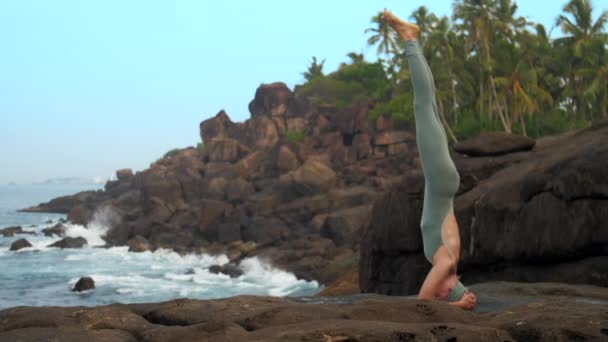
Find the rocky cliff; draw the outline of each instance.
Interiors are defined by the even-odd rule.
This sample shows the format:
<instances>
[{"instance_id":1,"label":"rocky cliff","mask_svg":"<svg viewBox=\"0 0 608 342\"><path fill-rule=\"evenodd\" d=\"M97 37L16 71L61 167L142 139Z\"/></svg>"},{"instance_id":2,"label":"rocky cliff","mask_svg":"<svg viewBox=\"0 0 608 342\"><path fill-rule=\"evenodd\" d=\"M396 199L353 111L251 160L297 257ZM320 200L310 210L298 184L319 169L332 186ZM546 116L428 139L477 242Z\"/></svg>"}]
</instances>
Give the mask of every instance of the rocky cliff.
<instances>
[{"instance_id":1,"label":"rocky cliff","mask_svg":"<svg viewBox=\"0 0 608 342\"><path fill-rule=\"evenodd\" d=\"M26 210L65 212L71 222L87 224L98 207L111 207L122 220L113 224L106 239L110 245L122 245L147 240L151 248L166 247L185 252L226 252L235 262L245 256L257 255L308 280L313 279L326 283L333 280L346 269L356 267L361 234L369 223L373 201L403 175L418 168L414 129L404 122L393 122L387 115L374 120L368 119L368 105L354 105L341 110L331 105L316 105L295 94L283 82L261 85L249 107L252 116L244 122L233 122L225 111L200 123L200 135L205 147L183 149L151 164L150 168L134 174L129 169L117 171L117 180L108 182L104 191L89 191L59 198Z\"/></svg>"}]
</instances>

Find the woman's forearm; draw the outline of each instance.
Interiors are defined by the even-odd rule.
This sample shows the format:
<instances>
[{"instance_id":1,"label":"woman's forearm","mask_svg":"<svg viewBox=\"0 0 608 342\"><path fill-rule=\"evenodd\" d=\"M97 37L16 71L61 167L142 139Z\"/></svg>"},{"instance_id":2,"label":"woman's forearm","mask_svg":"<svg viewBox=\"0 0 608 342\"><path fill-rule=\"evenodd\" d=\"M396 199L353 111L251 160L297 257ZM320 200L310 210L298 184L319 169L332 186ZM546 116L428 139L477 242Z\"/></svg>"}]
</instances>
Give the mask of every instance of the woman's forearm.
<instances>
[{"instance_id":1,"label":"woman's forearm","mask_svg":"<svg viewBox=\"0 0 608 342\"><path fill-rule=\"evenodd\" d=\"M420 299L432 300L436 298L436 293L437 287L441 281L449 272L449 264L437 263L431 269L427 275L421 287L418 297Z\"/></svg>"}]
</instances>

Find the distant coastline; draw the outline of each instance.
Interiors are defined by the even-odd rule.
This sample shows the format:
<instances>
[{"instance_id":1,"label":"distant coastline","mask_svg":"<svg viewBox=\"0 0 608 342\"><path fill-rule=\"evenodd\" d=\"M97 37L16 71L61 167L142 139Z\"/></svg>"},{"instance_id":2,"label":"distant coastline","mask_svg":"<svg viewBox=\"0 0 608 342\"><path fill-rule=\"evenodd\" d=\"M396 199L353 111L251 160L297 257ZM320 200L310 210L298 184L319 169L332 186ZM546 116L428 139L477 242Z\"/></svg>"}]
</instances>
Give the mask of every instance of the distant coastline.
<instances>
[{"instance_id":1,"label":"distant coastline","mask_svg":"<svg viewBox=\"0 0 608 342\"><path fill-rule=\"evenodd\" d=\"M57 178L52 178L39 182L32 182L31 185L59 185L80 184L101 184L105 183L108 179L103 179L100 177L91 178L73 177L61 177ZM10 182L9 185L17 185L13 182Z\"/></svg>"}]
</instances>

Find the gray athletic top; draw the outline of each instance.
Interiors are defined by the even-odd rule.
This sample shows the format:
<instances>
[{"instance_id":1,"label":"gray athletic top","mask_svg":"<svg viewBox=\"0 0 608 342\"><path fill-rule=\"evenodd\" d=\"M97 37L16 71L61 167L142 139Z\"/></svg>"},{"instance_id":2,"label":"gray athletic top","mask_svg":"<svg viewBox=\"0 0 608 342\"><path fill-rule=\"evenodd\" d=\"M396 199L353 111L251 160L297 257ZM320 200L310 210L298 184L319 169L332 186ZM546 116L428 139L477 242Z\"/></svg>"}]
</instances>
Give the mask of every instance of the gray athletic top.
<instances>
[{"instance_id":1,"label":"gray athletic top","mask_svg":"<svg viewBox=\"0 0 608 342\"><path fill-rule=\"evenodd\" d=\"M408 40L405 44L405 50L408 60L415 97L415 106L416 138L420 157L425 178L425 185L421 227L425 257L432 263L433 256L443 242L441 236L441 226L445 218L453 208L453 199L460 183L460 176L450 156L447 143L447 136L439 116L435 99L435 91L433 75L424 57L418 40L414 41ZM459 280L448 296L448 300L453 301L459 300L467 289Z\"/></svg>"}]
</instances>

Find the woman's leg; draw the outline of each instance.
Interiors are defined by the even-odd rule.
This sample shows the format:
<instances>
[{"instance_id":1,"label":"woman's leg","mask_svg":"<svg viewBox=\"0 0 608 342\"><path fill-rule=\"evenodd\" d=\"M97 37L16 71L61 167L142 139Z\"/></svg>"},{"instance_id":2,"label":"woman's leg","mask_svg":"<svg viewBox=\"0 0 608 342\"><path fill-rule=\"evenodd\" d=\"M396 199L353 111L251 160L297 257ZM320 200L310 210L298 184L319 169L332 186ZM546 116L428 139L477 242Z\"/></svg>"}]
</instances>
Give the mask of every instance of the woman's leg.
<instances>
[{"instance_id":1,"label":"woman's leg","mask_svg":"<svg viewBox=\"0 0 608 342\"><path fill-rule=\"evenodd\" d=\"M447 195L453 195L458 189L460 178L449 153L447 142L447 137L436 109L433 76L423 55L418 40L405 40L405 50L408 60L414 92L415 104L416 137L420 158L422 162L425 179L429 186L429 190Z\"/></svg>"},{"instance_id":2,"label":"woman's leg","mask_svg":"<svg viewBox=\"0 0 608 342\"><path fill-rule=\"evenodd\" d=\"M453 208L453 197L459 186L460 178L448 150L447 137L436 108L434 84L433 75L423 55L418 40L405 40L405 51L408 59L414 91L415 103L416 138L425 177L425 188L421 226L423 236L424 252L427 259L432 263L434 254L442 244L441 231L444 220ZM450 292L449 300L456 301L461 298L466 288L459 280L454 289Z\"/></svg>"}]
</instances>

